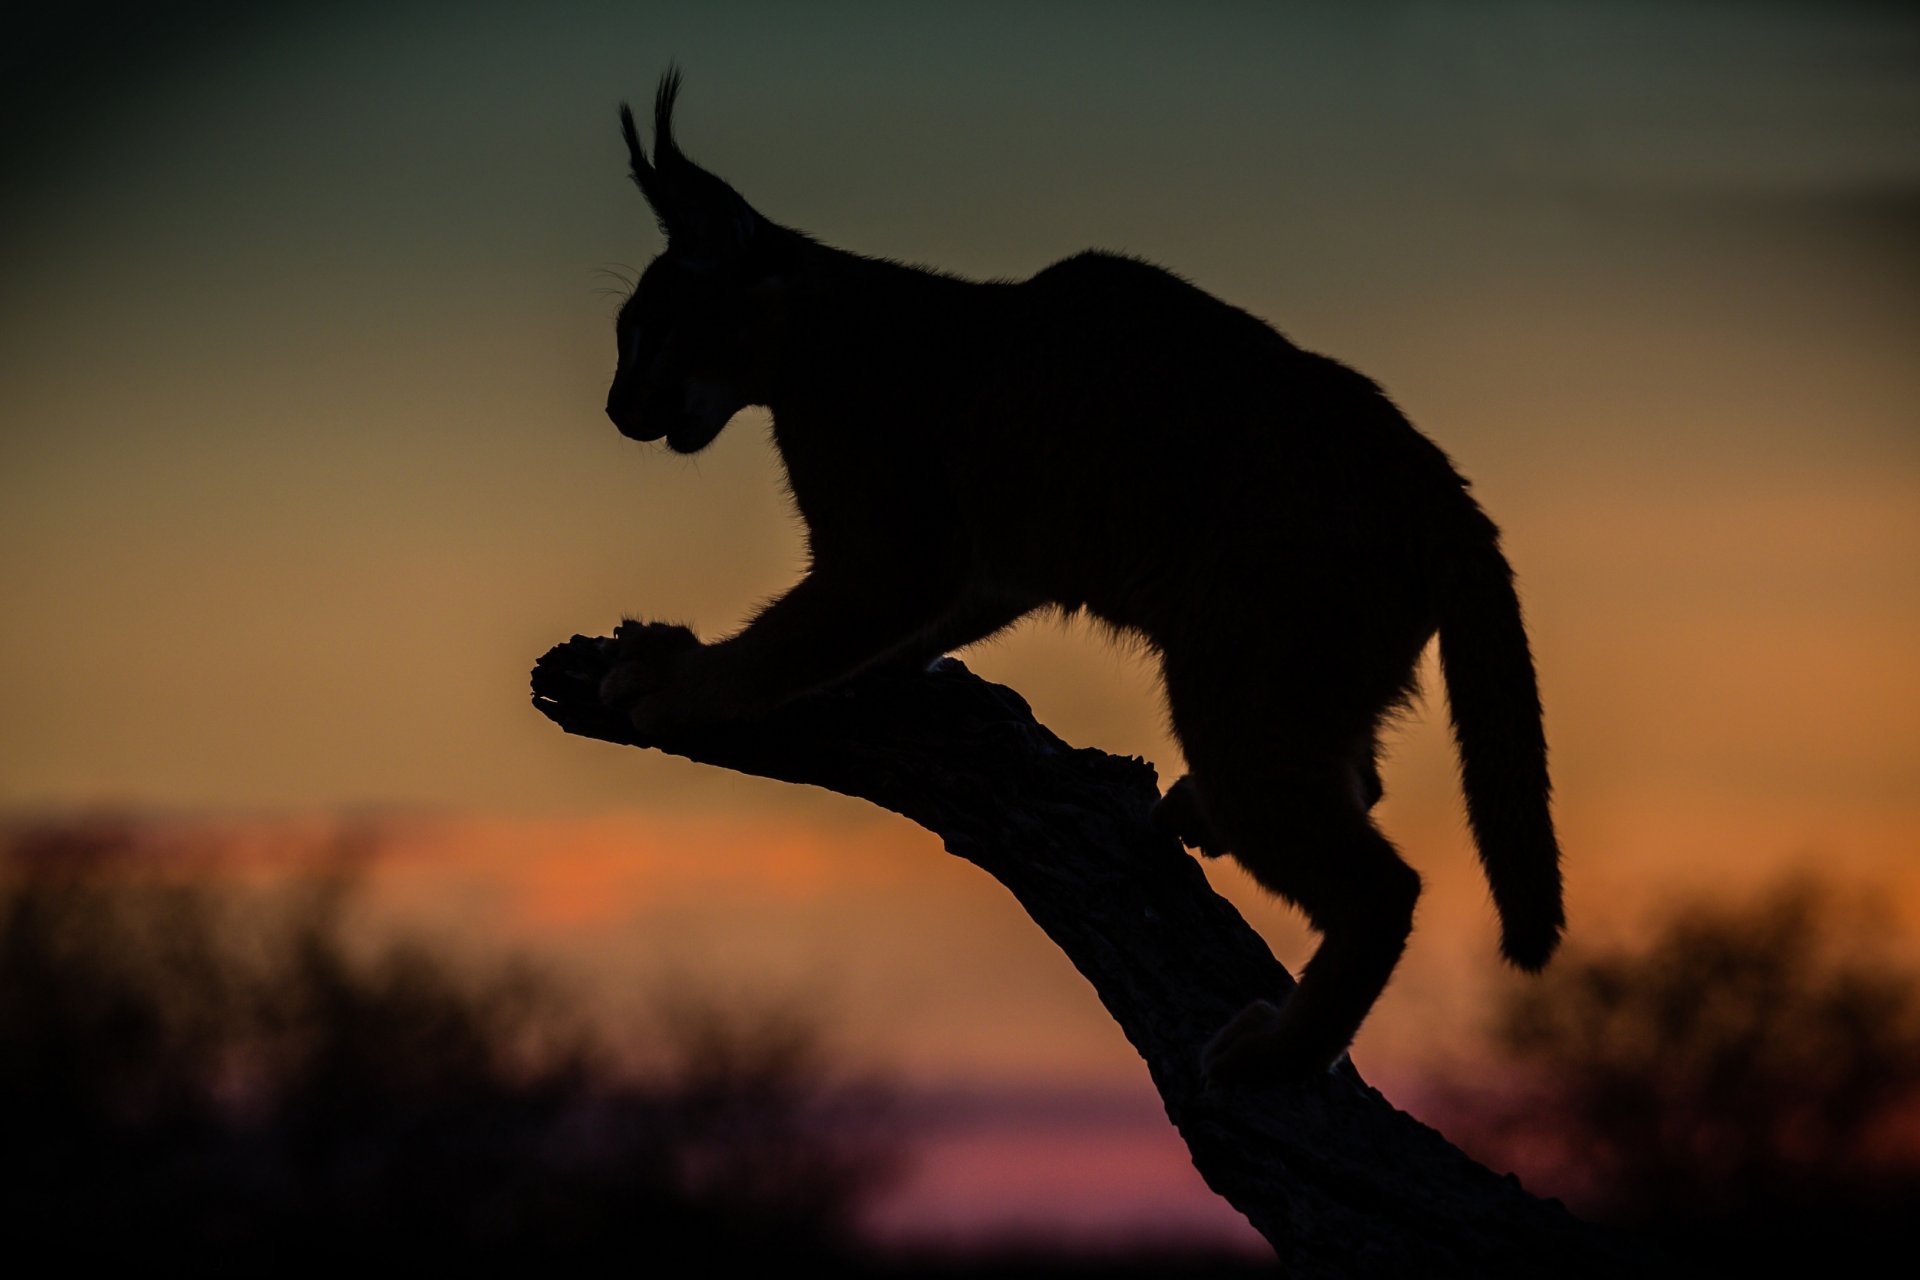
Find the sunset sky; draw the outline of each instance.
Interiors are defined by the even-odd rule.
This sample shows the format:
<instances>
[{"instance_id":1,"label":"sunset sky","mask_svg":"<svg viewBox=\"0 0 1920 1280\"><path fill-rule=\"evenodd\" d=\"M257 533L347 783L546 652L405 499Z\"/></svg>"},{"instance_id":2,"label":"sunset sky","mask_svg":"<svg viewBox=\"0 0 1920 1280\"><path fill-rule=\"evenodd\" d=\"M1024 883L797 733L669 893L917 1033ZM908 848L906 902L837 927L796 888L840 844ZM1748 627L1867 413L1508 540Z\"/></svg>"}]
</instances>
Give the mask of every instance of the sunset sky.
<instances>
[{"instance_id":1,"label":"sunset sky","mask_svg":"<svg viewBox=\"0 0 1920 1280\"><path fill-rule=\"evenodd\" d=\"M0 605L0 808L17 816L117 808L230 830L307 832L337 812L385 814L393 852L374 877L379 901L468 945L548 950L607 992L632 993L669 976L823 1001L861 1055L953 1095L1079 1100L1080 1141L1141 1168L1181 1156L1087 1099L1155 1124L1144 1074L1085 986L994 885L920 831L854 802L563 736L526 705L526 669L549 644L638 612L722 634L800 571L800 545L757 410L692 461L620 438L601 412L614 357L609 270L642 267L661 241L627 174L614 108L682 65L681 142L770 217L839 246L981 276L1020 277L1089 245L1141 254L1375 377L1476 483L1519 571L1544 689L1576 941L1615 938L1655 905L1695 891L1738 894L1784 867L1820 867L1869 886L1920 929L1920 14L1878 3L1377 3L1334 5L355 5L269 12L238 4L49 6L0 44ZM1443 715L1431 704L1398 734L1381 820L1431 886L1410 956L1355 1052L1364 1070L1415 1092L1428 1063L1469 1054L1496 936L1465 835ZM1063 737L1178 768L1149 669L1085 628L1033 622L966 660L1020 689ZM1031 1127L935 1164L924 1220L1019 1183L1007 1153ZM1293 964L1310 945L1299 925L1218 864L1209 871ZM1087 1218L1192 1192L1179 1169L1060 1208Z\"/></svg>"}]
</instances>

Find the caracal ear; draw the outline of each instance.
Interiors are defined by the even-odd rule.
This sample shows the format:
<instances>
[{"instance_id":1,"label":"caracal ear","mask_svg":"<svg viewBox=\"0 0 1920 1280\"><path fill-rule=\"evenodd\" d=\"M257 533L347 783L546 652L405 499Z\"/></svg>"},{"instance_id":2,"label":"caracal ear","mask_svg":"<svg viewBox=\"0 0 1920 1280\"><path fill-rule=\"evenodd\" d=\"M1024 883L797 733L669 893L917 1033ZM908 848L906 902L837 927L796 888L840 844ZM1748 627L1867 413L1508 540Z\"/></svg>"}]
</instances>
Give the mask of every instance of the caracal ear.
<instances>
[{"instance_id":1,"label":"caracal ear","mask_svg":"<svg viewBox=\"0 0 1920 1280\"><path fill-rule=\"evenodd\" d=\"M764 232L766 221L726 183L690 160L680 150L672 137L671 118L681 82L679 71L671 66L660 82L654 103L654 154L650 162L643 148L630 107L623 103L620 112L633 177L654 212L667 241L669 253L695 267L718 267L745 257Z\"/></svg>"}]
</instances>

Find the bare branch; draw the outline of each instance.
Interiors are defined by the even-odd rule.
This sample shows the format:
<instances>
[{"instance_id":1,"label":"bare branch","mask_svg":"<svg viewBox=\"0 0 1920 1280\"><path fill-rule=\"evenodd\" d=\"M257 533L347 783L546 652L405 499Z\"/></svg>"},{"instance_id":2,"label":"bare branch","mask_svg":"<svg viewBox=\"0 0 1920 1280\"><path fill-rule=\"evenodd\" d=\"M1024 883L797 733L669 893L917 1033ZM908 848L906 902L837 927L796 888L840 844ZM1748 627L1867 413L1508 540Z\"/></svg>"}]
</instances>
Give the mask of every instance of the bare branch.
<instances>
[{"instance_id":1,"label":"bare branch","mask_svg":"<svg viewBox=\"0 0 1920 1280\"><path fill-rule=\"evenodd\" d=\"M1038 722L1018 693L975 676L953 658L924 671L901 666L878 669L758 720L655 743L640 743L623 717L598 702L606 641L579 636L544 655L533 673L534 705L568 733L663 751L749 774L817 786L879 804L940 835L947 849L995 876L1082 973L1143 1059L1202 1176L1270 1241L1291 1276L1556 1274L1562 1276L1646 1274L1651 1262L1634 1247L1477 1164L1434 1131L1394 1108L1349 1066L1310 1086L1267 1090L1201 1091L1200 1054L1209 1036L1253 998L1284 999L1293 982L1256 932L1209 886L1197 862L1147 821L1159 791L1153 768L1142 760L1071 747Z\"/></svg>"}]
</instances>

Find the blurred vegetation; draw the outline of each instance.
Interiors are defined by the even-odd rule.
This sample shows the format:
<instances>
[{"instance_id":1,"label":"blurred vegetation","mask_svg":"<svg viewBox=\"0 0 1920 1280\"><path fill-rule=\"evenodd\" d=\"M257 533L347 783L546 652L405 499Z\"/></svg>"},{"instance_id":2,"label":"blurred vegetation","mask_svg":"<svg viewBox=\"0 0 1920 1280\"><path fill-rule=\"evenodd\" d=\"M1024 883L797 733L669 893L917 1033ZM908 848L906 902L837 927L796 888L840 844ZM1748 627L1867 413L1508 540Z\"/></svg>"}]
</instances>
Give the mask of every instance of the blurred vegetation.
<instances>
[{"instance_id":1,"label":"blurred vegetation","mask_svg":"<svg viewBox=\"0 0 1920 1280\"><path fill-rule=\"evenodd\" d=\"M1730 1275L1747 1266L1830 1265L1836 1258L1904 1244L1920 1205L1920 979L1885 913L1810 879L1796 877L1739 906L1692 905L1671 913L1639 948L1568 953L1538 979L1513 986L1493 1029L1496 1065L1451 1088L1449 1135L1496 1166L1519 1169L1532 1189L1566 1197L1575 1209L1652 1232L1679 1258Z\"/></svg>"},{"instance_id":2,"label":"blurred vegetation","mask_svg":"<svg viewBox=\"0 0 1920 1280\"><path fill-rule=\"evenodd\" d=\"M521 963L475 973L407 940L369 944L351 929L349 879L337 874L269 894L210 889L208 877L167 873L132 829L100 824L14 832L0 870L0 1234L18 1251L41 1246L67 1262L113 1258L223 1271L316 1270L372 1259L488 1266L616 1259L634 1267L712 1266L776 1256L786 1262L846 1258L860 1209L890 1178L897 1156L883 1090L835 1075L813 1026L799 1014L737 1014L684 995L666 1009L637 1056L655 1065L639 1076L570 1013L556 985Z\"/></svg>"}]
</instances>

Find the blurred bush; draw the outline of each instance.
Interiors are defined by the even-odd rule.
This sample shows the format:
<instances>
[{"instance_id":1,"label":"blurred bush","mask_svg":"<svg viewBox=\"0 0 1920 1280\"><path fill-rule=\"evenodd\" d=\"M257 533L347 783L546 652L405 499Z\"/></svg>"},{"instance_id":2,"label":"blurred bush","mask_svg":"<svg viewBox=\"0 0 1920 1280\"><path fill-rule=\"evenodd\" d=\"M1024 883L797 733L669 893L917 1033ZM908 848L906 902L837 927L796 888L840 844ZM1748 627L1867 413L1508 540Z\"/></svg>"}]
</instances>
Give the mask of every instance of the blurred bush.
<instances>
[{"instance_id":1,"label":"blurred bush","mask_svg":"<svg viewBox=\"0 0 1920 1280\"><path fill-rule=\"evenodd\" d=\"M1540 978L1511 988L1492 1035L1494 1062L1448 1089L1449 1135L1494 1164L1520 1170L1532 1189L1564 1196L1582 1210L1655 1233L1682 1257L1724 1267L1744 1258L1756 1266L1825 1261L1879 1241L1904 1241L1920 1202L1920 983L1885 913L1812 880L1796 877L1741 906L1692 905L1673 912L1650 933L1643 948L1568 953Z\"/></svg>"},{"instance_id":2,"label":"blurred bush","mask_svg":"<svg viewBox=\"0 0 1920 1280\"><path fill-rule=\"evenodd\" d=\"M68 1261L115 1257L222 1270L319 1270L362 1259L486 1265L619 1259L626 1266L846 1257L859 1212L896 1163L883 1090L839 1077L802 1013L735 1012L680 992L638 1049L655 1068L638 1077L570 1011L555 985L522 963L476 973L405 939L367 946L349 927L350 879L333 874L270 894L211 889L208 876L168 875L134 828L89 823L13 833L0 872L0 1239Z\"/></svg>"}]
</instances>

